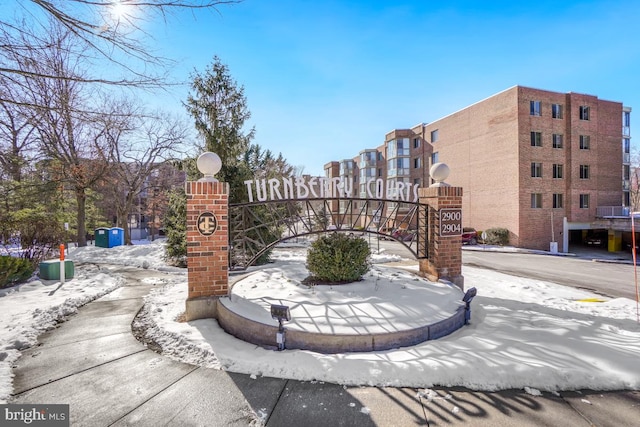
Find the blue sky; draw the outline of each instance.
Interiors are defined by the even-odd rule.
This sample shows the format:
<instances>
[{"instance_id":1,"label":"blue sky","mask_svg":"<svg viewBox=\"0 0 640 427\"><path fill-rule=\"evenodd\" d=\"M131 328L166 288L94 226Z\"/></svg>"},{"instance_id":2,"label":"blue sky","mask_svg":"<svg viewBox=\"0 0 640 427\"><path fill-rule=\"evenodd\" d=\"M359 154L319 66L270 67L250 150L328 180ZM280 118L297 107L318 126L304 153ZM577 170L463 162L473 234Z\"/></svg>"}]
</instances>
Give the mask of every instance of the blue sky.
<instances>
[{"instance_id":1,"label":"blue sky","mask_svg":"<svg viewBox=\"0 0 640 427\"><path fill-rule=\"evenodd\" d=\"M246 0L240 4L220 7L218 13L209 11L181 12L169 17L167 23L148 24L159 54L178 60L171 77L185 81L193 70L203 71L217 54L238 84L244 86L257 143L287 158L292 165L304 167L304 173L322 174L325 162L354 157L361 149L379 146L389 130L431 122L517 84L551 91L587 93L632 107L632 138L635 113L640 112L640 2L634 1L475 1L364 1ZM156 97L165 105L183 112L180 102L186 98L187 87L170 88L171 96Z\"/></svg>"}]
</instances>

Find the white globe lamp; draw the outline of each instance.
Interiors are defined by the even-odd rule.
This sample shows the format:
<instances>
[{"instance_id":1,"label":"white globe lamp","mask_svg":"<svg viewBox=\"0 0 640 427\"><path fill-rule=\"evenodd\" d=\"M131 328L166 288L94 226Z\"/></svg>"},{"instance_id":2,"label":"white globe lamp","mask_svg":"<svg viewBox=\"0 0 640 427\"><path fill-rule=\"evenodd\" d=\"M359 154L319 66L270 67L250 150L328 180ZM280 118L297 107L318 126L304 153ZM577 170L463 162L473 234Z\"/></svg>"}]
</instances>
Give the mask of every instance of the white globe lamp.
<instances>
[{"instance_id":1,"label":"white globe lamp","mask_svg":"<svg viewBox=\"0 0 640 427\"><path fill-rule=\"evenodd\" d=\"M444 182L448 177L450 172L450 168L444 163L439 162L432 165L429 171L430 177L436 182L430 186L433 187L446 187L451 186Z\"/></svg>"},{"instance_id":2,"label":"white globe lamp","mask_svg":"<svg viewBox=\"0 0 640 427\"><path fill-rule=\"evenodd\" d=\"M198 157L197 162L197 168L204 176L197 181L202 182L218 182L218 180L213 176L220 171L222 164L220 157L216 153L210 152L205 152Z\"/></svg>"}]
</instances>

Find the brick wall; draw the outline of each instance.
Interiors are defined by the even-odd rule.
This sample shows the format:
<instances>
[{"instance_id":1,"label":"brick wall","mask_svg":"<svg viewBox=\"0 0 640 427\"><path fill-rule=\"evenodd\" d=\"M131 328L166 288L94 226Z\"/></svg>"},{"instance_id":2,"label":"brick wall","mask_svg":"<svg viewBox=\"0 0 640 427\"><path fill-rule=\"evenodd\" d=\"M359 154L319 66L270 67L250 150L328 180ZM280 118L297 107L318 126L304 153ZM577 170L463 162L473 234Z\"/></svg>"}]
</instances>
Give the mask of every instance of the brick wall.
<instances>
[{"instance_id":1,"label":"brick wall","mask_svg":"<svg viewBox=\"0 0 640 427\"><path fill-rule=\"evenodd\" d=\"M621 129L622 103L599 100L596 96L572 93L563 94L522 87L518 87L520 158L520 177L519 239L531 248L547 249L552 238L559 242L559 249L564 250L561 243L562 218L566 217L569 222L590 222L594 220L597 206L608 205L620 206L622 201L622 152ZM542 147L532 147L530 140L531 131L542 132ZM530 100L541 101L541 116L530 115ZM531 193L542 193L542 208L531 208ZM532 162L542 163L542 178L531 177ZM551 112L552 104L562 105L563 115L562 119L552 118ZM553 148L553 134L563 134L563 148ZM553 208L553 194L563 194L563 208ZM561 179L553 178L553 164L563 165L563 175ZM580 120L580 106L588 106L590 110L589 120ZM580 135L590 137L590 149L580 149ZM589 194L589 208L580 208L580 194ZM589 178L583 180L580 176L580 165L589 166Z\"/></svg>"},{"instance_id":2,"label":"brick wall","mask_svg":"<svg viewBox=\"0 0 640 427\"><path fill-rule=\"evenodd\" d=\"M188 300L211 297L224 296L228 294L228 184L217 182L186 182L187 204L187 245L188 267ZM216 230L210 235L202 235L198 228L198 218L204 212L210 212L214 214L217 220Z\"/></svg>"},{"instance_id":3,"label":"brick wall","mask_svg":"<svg viewBox=\"0 0 640 427\"><path fill-rule=\"evenodd\" d=\"M464 281L461 269L462 265L461 236L440 236L440 210L448 208L462 208L463 189L459 187L443 187L420 188L419 193L420 203L430 205L428 231L427 229L429 258L419 261L420 272L428 278L435 281L442 279L450 281L464 290Z\"/></svg>"},{"instance_id":4,"label":"brick wall","mask_svg":"<svg viewBox=\"0 0 640 427\"><path fill-rule=\"evenodd\" d=\"M505 227L513 233L513 244L518 244L517 233L519 228L518 203L519 169L517 92L516 87L502 92L443 118L430 123L423 128L423 138L430 147L425 152L438 153L439 161L447 164L452 172L446 182L454 186L464 188L464 196L462 200L463 216L463 225L482 230L494 227ZM431 133L438 129L438 141L431 141Z\"/></svg>"},{"instance_id":5,"label":"brick wall","mask_svg":"<svg viewBox=\"0 0 640 427\"><path fill-rule=\"evenodd\" d=\"M562 218L566 216L569 222L590 222L594 220L597 206L620 206L622 201L622 140L621 129L622 103L601 100L594 96L572 93L561 93L516 86L422 127L422 136L439 156L439 161L446 163L452 169L447 183L464 188L463 207L463 224L481 230L496 227L504 227L510 231L510 245L549 250L549 241L555 239L562 251ZM531 131L540 132L542 136L542 147L531 147ZM531 193L542 193L542 208L531 208ZM551 118L552 104L563 105L563 119ZM542 178L531 177L531 163L542 163ZM541 114L537 116L530 115L530 101L541 101ZM580 135L590 135L590 150L579 150ZM555 150L552 146L553 133L563 135L563 148ZM590 120L579 120L580 105L590 106ZM563 165L563 179L554 179L552 173L554 163ZM563 194L563 208L557 209L553 207L553 193ZM580 165L590 165L590 179L580 179ZM580 207L580 194L589 194L590 206L586 209ZM430 141L431 131L438 129L439 141Z\"/></svg>"},{"instance_id":6,"label":"brick wall","mask_svg":"<svg viewBox=\"0 0 640 427\"><path fill-rule=\"evenodd\" d=\"M519 86L515 86L428 124L420 124L410 129L397 129L386 134L385 141L399 136L422 139L420 150L411 148L411 160L422 155L422 170L411 169L411 180L420 179L424 188L429 185L428 170L432 153L438 153L439 160L450 167L451 173L447 182L453 186L464 188L463 206L463 225L482 230L495 227L507 228L510 232L510 245L547 250L552 239L559 243L559 251L567 250L562 245L562 219L566 216L569 223L589 223L594 221L597 206L621 206L623 201L622 180L622 103L602 100L595 96L575 93L560 93ZM542 147L531 147L531 131L540 132L542 136ZM531 194L542 193L542 208L531 208ZM542 163L542 177L531 177L531 163ZM579 147L580 135L590 136L590 149L582 151ZM553 134L563 135L563 149L552 148ZM552 178L553 164L563 165L563 179ZM580 106L588 106L591 110L589 120L579 120ZM562 105L563 118L552 118L552 104ZM540 101L540 115L530 115L530 101ZM580 179L580 165L589 165L590 179ZM553 194L563 194L562 208L553 208ZM580 208L580 194L589 194L589 208ZM430 141L433 130L438 130L438 141ZM383 145L377 149L386 154Z\"/></svg>"}]
</instances>

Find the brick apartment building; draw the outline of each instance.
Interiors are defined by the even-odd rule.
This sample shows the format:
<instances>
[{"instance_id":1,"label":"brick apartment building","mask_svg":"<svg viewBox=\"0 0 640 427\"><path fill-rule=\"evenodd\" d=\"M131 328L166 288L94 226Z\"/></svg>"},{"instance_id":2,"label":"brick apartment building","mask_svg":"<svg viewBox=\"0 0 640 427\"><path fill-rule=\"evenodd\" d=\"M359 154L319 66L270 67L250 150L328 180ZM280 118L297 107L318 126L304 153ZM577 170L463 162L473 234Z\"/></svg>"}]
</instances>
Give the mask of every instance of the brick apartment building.
<instances>
[{"instance_id":1,"label":"brick apartment building","mask_svg":"<svg viewBox=\"0 0 640 427\"><path fill-rule=\"evenodd\" d=\"M328 178L353 176L361 197L365 197L364 186L368 178L377 177L387 181L429 185L429 168L433 163L444 162L452 169L447 184L463 187L463 225L482 230L502 226L510 231L510 244L519 247L549 250L551 242L556 242L560 252L567 252L570 244L580 243L590 230L600 230L609 236L605 239L609 250L620 250L627 235L625 225L619 227L601 222L602 218L628 218L630 179L630 109L617 102L602 100L595 96L575 93L561 93L515 86L433 122L408 129L396 129L386 134L384 143L373 149L365 149L352 159L330 162L325 165L325 174Z\"/></svg>"}]
</instances>

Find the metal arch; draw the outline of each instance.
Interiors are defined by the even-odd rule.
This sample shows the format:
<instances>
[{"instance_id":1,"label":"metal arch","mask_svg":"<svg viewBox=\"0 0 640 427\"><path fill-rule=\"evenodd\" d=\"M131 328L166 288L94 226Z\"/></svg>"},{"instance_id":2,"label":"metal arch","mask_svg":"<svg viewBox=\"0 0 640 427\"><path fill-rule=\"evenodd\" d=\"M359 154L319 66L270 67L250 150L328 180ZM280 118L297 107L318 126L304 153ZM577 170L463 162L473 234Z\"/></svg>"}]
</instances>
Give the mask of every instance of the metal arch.
<instances>
[{"instance_id":1,"label":"metal arch","mask_svg":"<svg viewBox=\"0 0 640 427\"><path fill-rule=\"evenodd\" d=\"M261 202L235 204L229 205L229 225L230 269L246 269L267 251L278 243L297 237L332 232L369 233L400 242L418 259L428 258L428 243L426 233L420 233L419 230L427 230L429 209L428 205L418 203L384 199L336 198L316 198L308 199L273 200Z\"/></svg>"}]
</instances>

